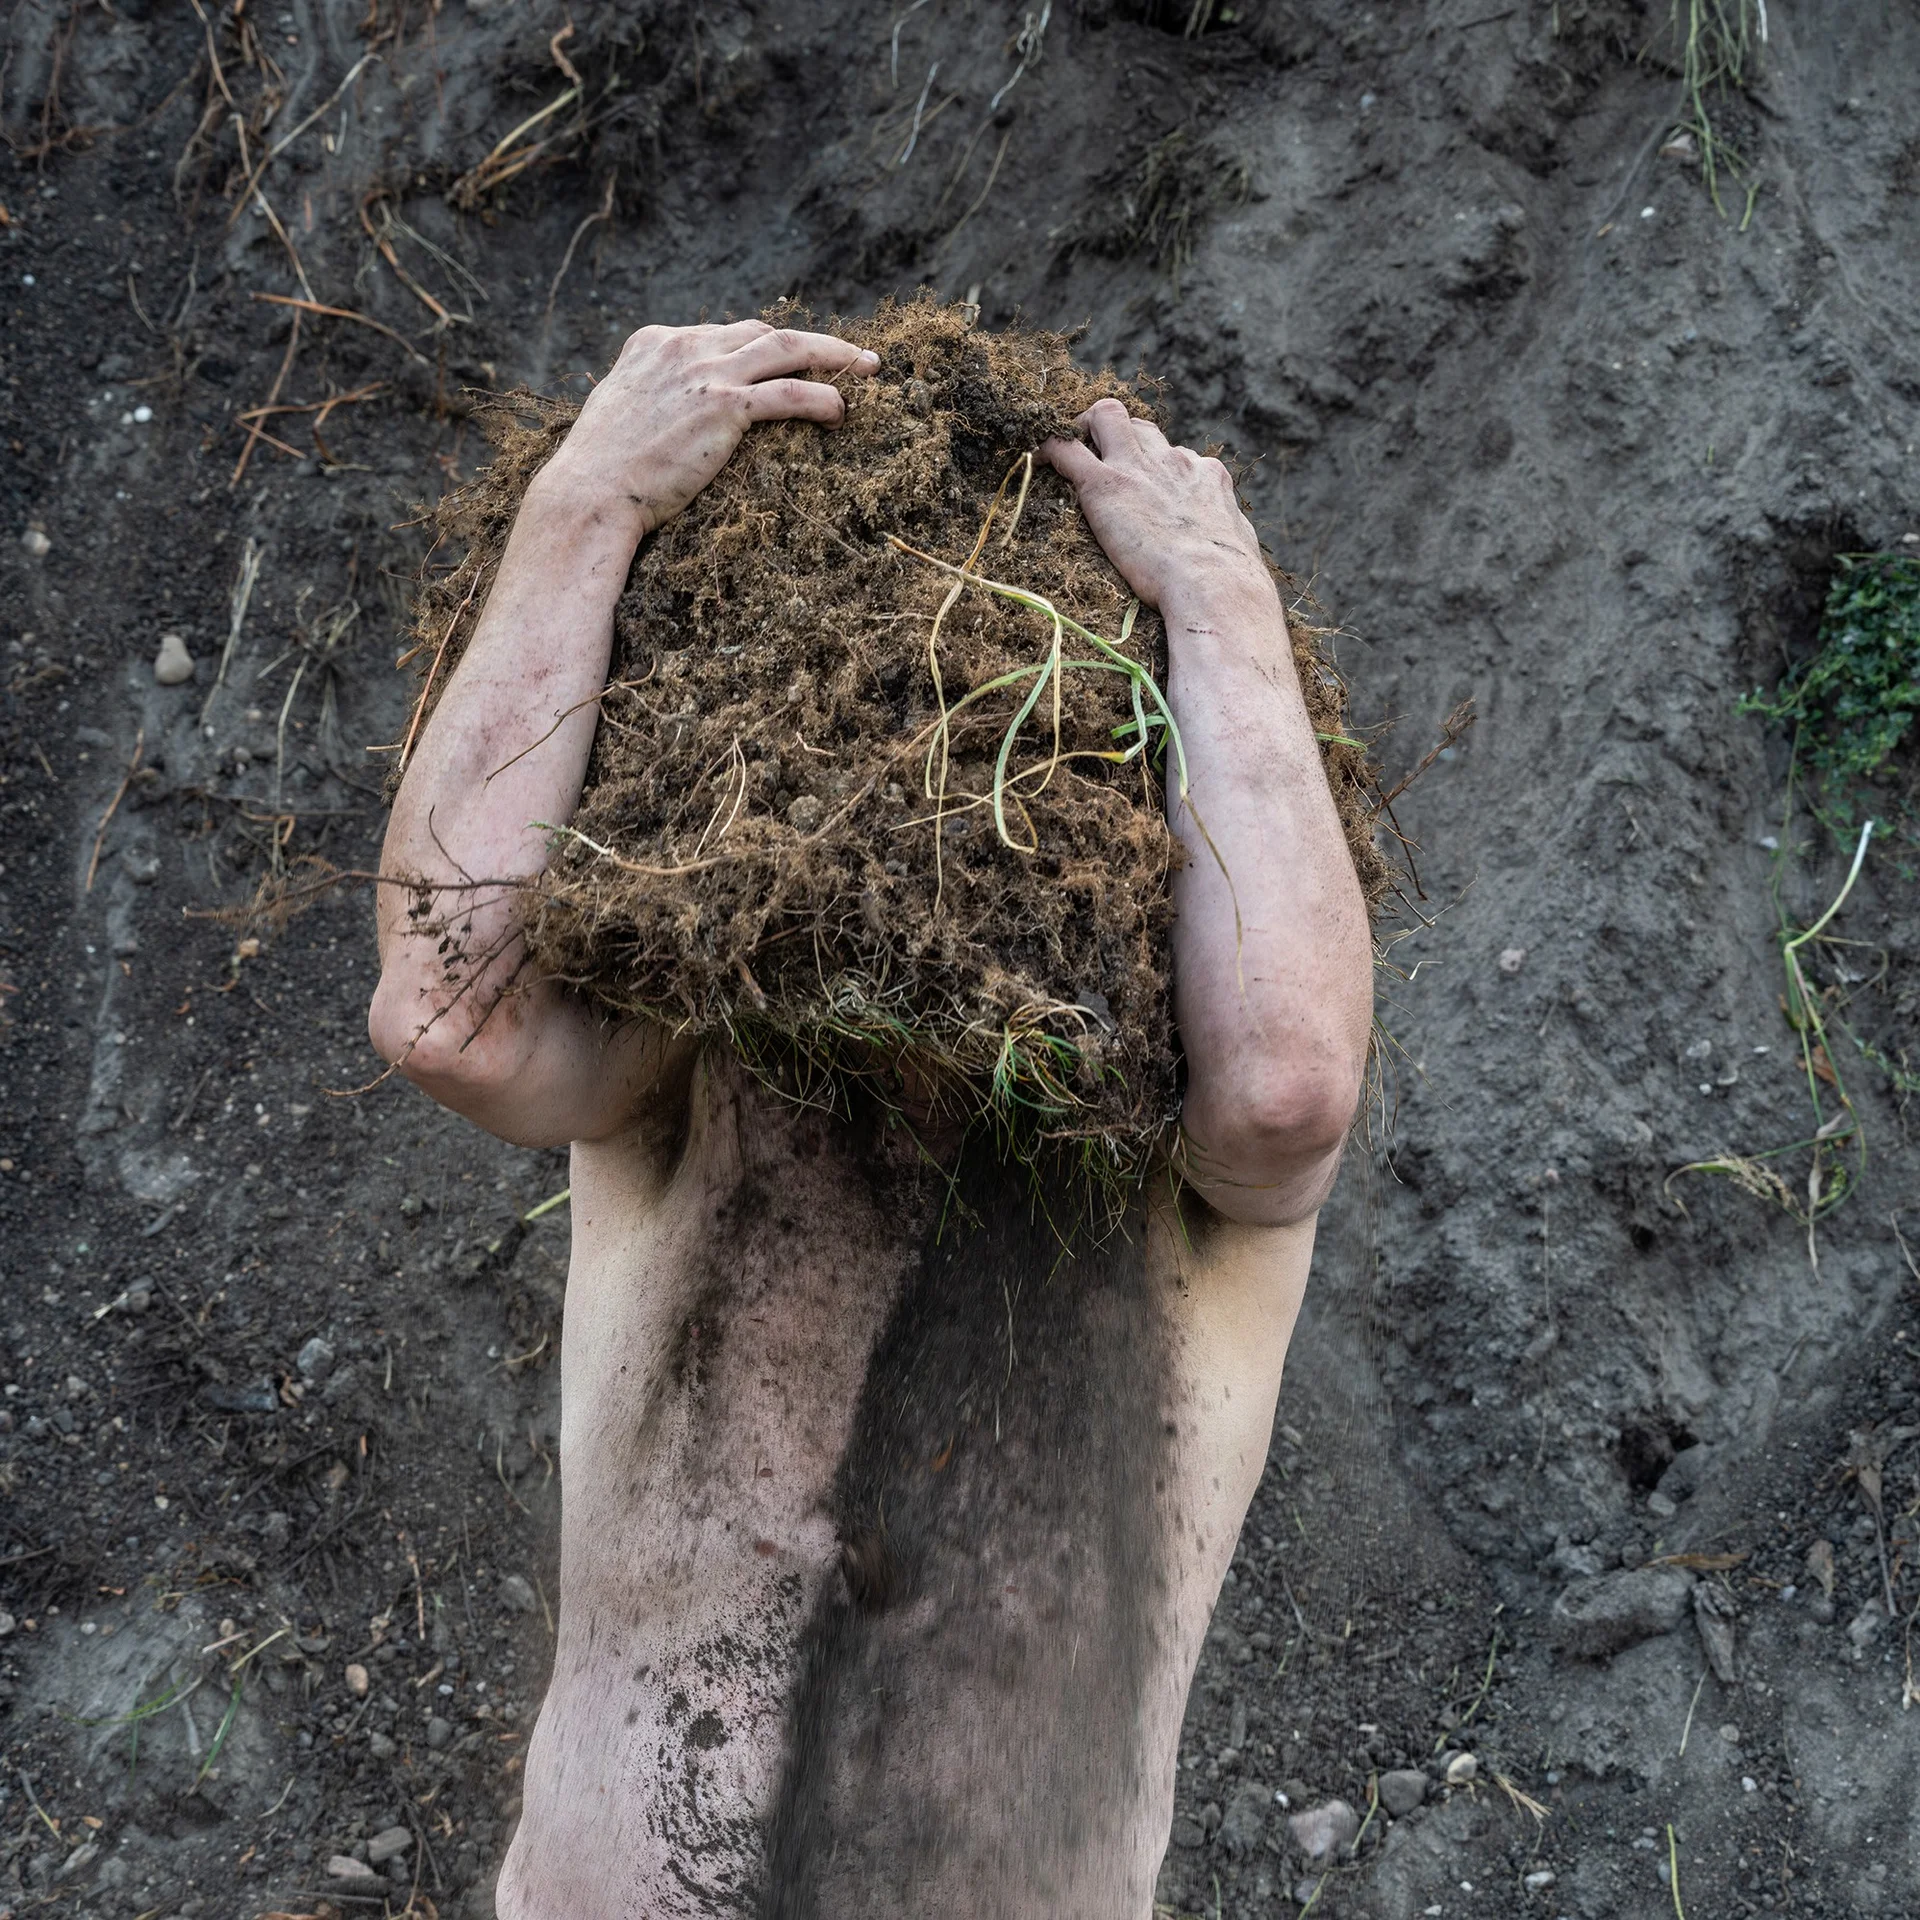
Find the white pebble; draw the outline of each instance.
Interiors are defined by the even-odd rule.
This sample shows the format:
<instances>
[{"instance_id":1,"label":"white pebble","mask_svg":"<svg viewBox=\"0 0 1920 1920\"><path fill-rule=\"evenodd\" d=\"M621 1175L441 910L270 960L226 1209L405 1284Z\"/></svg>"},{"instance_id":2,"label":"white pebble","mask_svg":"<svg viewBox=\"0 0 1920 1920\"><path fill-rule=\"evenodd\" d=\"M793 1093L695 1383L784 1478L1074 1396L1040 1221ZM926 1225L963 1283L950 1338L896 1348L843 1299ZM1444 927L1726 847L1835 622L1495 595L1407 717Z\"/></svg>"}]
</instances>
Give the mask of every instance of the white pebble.
<instances>
[{"instance_id":1,"label":"white pebble","mask_svg":"<svg viewBox=\"0 0 1920 1920\"><path fill-rule=\"evenodd\" d=\"M133 423L138 424L146 424L152 420L153 414L150 406L143 404L134 409L131 416Z\"/></svg>"},{"instance_id":2,"label":"white pebble","mask_svg":"<svg viewBox=\"0 0 1920 1920\"><path fill-rule=\"evenodd\" d=\"M1654 218L1656 210L1651 205L1642 209L1639 217L1643 220L1648 220Z\"/></svg>"},{"instance_id":3,"label":"white pebble","mask_svg":"<svg viewBox=\"0 0 1920 1920\"><path fill-rule=\"evenodd\" d=\"M35 277L32 273L26 273L22 275L22 285L26 287L31 287L36 284Z\"/></svg>"},{"instance_id":4,"label":"white pebble","mask_svg":"<svg viewBox=\"0 0 1920 1920\"><path fill-rule=\"evenodd\" d=\"M1498 964L1500 971L1509 975L1517 974L1523 967L1526 957L1527 950L1520 947L1511 947L1502 951L1499 957Z\"/></svg>"},{"instance_id":5,"label":"white pebble","mask_svg":"<svg viewBox=\"0 0 1920 1920\"><path fill-rule=\"evenodd\" d=\"M20 544L28 555L35 558L44 558L50 550L51 542L45 532L36 527L30 527L20 536Z\"/></svg>"},{"instance_id":6,"label":"white pebble","mask_svg":"<svg viewBox=\"0 0 1920 1920\"><path fill-rule=\"evenodd\" d=\"M181 634L170 632L162 636L153 664L154 678L159 685L168 686L183 684L193 677L194 663Z\"/></svg>"}]
</instances>

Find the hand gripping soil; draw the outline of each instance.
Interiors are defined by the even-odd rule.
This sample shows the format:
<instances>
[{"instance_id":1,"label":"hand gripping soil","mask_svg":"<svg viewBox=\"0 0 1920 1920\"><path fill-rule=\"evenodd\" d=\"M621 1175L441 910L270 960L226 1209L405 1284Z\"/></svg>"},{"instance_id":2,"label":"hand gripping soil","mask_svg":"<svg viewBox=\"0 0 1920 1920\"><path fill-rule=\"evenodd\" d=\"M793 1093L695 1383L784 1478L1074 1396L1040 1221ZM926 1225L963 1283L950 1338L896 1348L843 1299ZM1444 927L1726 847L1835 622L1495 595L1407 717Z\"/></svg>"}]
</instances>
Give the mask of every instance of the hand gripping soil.
<instances>
[{"instance_id":1,"label":"hand gripping soil","mask_svg":"<svg viewBox=\"0 0 1920 1920\"><path fill-rule=\"evenodd\" d=\"M1166 785L1182 782L1182 746L1164 699L1166 641L1157 614L1139 607L1088 531L1067 485L1032 455L1106 394L1151 412L1139 389L1073 365L1066 335L978 328L971 309L921 299L833 329L880 354L878 376L849 385L839 430L789 422L755 428L711 486L641 546L616 613L613 661L581 805L570 823L551 823L552 859L523 910L533 960L615 1012L727 1040L758 1073L790 1095L838 1107L857 1082L894 1101L905 1086L951 1119L991 1125L1015 1157L1066 1141L1100 1172L1138 1171L1166 1144L1178 1110L1178 1064L1169 1008L1170 871L1182 854L1166 823ZM436 551L465 557L422 583L413 652L424 677L414 739L480 615L525 487L563 441L578 408L523 392L492 398L484 411L496 457L433 514ZM1321 628L1294 621L1292 650L1355 862L1371 903L1385 893L1389 870L1373 841L1377 794L1367 751L1347 733L1344 690Z\"/></svg>"}]
</instances>

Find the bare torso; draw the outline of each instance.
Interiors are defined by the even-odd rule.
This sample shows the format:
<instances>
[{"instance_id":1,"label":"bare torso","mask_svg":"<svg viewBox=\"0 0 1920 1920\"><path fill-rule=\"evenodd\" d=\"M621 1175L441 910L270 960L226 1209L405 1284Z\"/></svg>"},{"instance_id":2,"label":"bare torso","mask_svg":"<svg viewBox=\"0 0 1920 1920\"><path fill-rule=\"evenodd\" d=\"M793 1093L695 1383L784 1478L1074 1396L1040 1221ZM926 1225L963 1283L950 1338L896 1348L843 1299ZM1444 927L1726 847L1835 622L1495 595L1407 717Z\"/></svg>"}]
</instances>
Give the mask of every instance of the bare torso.
<instances>
[{"instance_id":1,"label":"bare torso","mask_svg":"<svg viewBox=\"0 0 1920 1920\"><path fill-rule=\"evenodd\" d=\"M1013 1176L962 1170L958 1188L893 1167L842 1124L792 1108L723 1063L695 1071L675 1128L574 1149L575 1246L563 1350L561 1605L554 1677L528 1756L525 1817L498 1890L502 1920L625 1915L1146 1916L1168 1822L1180 1718L1200 1639L1267 1447L1273 1392L1311 1246L1311 1228L1207 1228L1190 1242L1141 1224L1070 1261Z\"/></svg>"}]
</instances>

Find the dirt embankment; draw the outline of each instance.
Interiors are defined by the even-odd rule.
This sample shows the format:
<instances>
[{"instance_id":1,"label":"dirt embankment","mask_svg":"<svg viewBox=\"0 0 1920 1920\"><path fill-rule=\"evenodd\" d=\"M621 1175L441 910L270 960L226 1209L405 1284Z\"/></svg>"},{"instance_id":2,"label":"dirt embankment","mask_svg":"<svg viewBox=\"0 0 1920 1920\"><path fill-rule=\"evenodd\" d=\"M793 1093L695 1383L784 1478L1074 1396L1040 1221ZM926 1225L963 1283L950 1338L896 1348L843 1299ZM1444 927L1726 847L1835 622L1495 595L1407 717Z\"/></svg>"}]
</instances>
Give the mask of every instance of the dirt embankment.
<instances>
[{"instance_id":1,"label":"dirt embankment","mask_svg":"<svg viewBox=\"0 0 1920 1920\"><path fill-rule=\"evenodd\" d=\"M1816 1233L1726 1183L1673 1170L1810 1132L1768 891L1804 926L1837 892L1842 863L1802 814L1782 827L1785 743L1732 705L1808 645L1833 554L1898 546L1913 526L1920 206L1901 77L1920 54L1912 21L1834 6L1772 19L1755 98L1724 120L1761 190L1722 219L1674 143L1679 82L1641 51L1660 22L1629 2L1367 14L1325 5L1168 6L606 9L486 6L188 14L33 3L6 23L4 610L0 611L0 1256L3 1261L0 1906L216 1916L314 1909L336 1854L441 1912L484 1913L547 1650L556 1312L566 1245L561 1163L487 1144L391 1084L359 1098L371 960L363 902L327 903L254 951L199 913L306 853L369 867L381 827L373 747L401 738L408 686L390 670L416 505L481 457L460 389L525 381L575 396L629 326L800 299L849 312L920 284L1044 326L1089 323L1082 364L1153 365L1179 432L1241 455L1273 550L1351 630L1341 660L1402 764L1470 694L1481 723L1407 800L1435 925L1396 950L1409 978L1382 1003L1403 1067L1333 1206L1264 1484L1194 1692L1162 1896L1177 1912L1365 1914L1636 1914L1693 1913L1913 1911L1916 1759L1900 1709L1909 1611L1916 1283L1888 1217L1920 1187L1893 1081L1832 1028L1869 1149L1860 1188ZM1880 846L1814 960L1823 1002L1895 1066L1911 1042L1920 933L1902 844ZM1368 1807L1369 1782L1412 1770L1324 1877L1273 1798ZM183 635L195 678L155 682L162 633Z\"/></svg>"}]
</instances>

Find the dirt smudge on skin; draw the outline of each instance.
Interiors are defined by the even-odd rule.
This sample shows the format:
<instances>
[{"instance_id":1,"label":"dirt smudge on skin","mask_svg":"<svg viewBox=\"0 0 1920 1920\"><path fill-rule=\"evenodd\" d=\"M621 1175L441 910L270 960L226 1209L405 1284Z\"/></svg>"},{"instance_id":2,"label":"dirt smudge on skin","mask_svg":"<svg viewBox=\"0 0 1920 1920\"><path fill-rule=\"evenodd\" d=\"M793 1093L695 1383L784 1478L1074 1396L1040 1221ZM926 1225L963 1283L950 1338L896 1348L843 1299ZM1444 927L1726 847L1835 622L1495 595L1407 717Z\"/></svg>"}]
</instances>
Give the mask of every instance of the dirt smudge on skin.
<instances>
[{"instance_id":1,"label":"dirt smudge on skin","mask_svg":"<svg viewBox=\"0 0 1920 1920\"><path fill-rule=\"evenodd\" d=\"M767 1915L788 1920L825 1914L982 1912L1121 1910L1147 1891L1111 1877L1155 1784L1140 1776L1137 1732L1161 1632L1173 1517L1163 1510L1170 1438L1153 1382L1170 1378L1171 1334L1148 1286L1140 1221L1098 1244L1070 1244L1031 1193L976 1151L958 1171L949 1209L878 1340L835 1494L844 1576L825 1589L803 1638L784 1777L769 1828Z\"/></svg>"}]
</instances>

